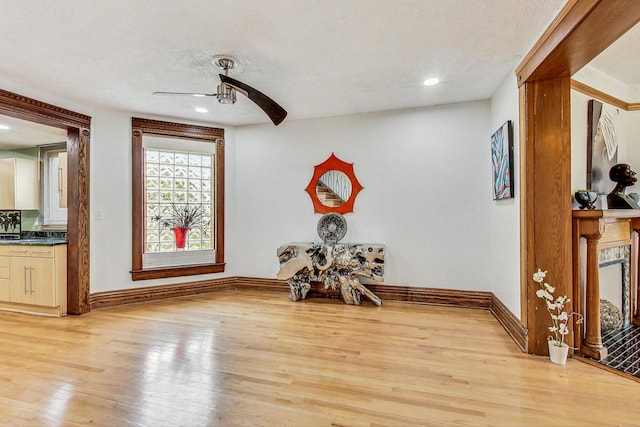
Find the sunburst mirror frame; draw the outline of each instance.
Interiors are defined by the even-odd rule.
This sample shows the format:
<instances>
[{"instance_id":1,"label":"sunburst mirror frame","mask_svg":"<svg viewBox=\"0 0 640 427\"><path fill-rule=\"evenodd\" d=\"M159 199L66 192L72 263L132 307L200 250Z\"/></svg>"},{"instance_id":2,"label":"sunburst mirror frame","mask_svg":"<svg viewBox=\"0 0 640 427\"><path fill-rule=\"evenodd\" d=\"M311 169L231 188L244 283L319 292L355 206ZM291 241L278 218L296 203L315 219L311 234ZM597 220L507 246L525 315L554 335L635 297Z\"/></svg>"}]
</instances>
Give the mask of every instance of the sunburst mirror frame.
<instances>
[{"instance_id":1,"label":"sunburst mirror frame","mask_svg":"<svg viewBox=\"0 0 640 427\"><path fill-rule=\"evenodd\" d=\"M314 209L314 213L326 214L327 213L335 213L344 214L353 212L354 204L356 198L359 192L364 188L357 179L354 172L353 163L347 163L337 157L333 152L328 159L321 163L314 166L314 173L308 185L305 190L311 198ZM321 176L325 173L333 170L340 171L348 177L351 183L352 190L348 199L341 206L332 207L324 205L318 197L316 190L316 186Z\"/></svg>"}]
</instances>

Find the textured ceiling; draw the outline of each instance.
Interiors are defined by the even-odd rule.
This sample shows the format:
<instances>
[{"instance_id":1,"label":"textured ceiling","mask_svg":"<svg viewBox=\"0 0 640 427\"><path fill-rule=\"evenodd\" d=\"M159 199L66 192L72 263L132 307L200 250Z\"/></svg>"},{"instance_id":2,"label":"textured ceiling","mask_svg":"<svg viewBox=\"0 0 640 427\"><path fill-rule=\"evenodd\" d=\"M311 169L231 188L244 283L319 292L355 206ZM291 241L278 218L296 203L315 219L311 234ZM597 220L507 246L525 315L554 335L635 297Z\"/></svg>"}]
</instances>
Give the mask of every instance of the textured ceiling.
<instances>
[{"instance_id":1,"label":"textured ceiling","mask_svg":"<svg viewBox=\"0 0 640 427\"><path fill-rule=\"evenodd\" d=\"M638 52L640 44L640 24L638 24L630 30L594 59L589 65L620 81L631 88L630 93L631 99L624 99L624 101L631 102L640 102L640 65Z\"/></svg>"},{"instance_id":2,"label":"textured ceiling","mask_svg":"<svg viewBox=\"0 0 640 427\"><path fill-rule=\"evenodd\" d=\"M3 1L0 16L0 88L4 81L74 103L164 117L234 125L269 122L261 110L241 95L236 106L219 105L214 98L153 97L152 91L214 92L219 80L209 58L217 54L231 54L241 65L231 76L261 90L285 107L289 113L288 120L425 106L489 98L559 11L566 0L220 0L191 0L183 2L165 0L89 1L79 0ZM433 87L422 86L423 79L437 75L443 83ZM208 114L195 113L194 107L208 107Z\"/></svg>"},{"instance_id":3,"label":"textured ceiling","mask_svg":"<svg viewBox=\"0 0 640 427\"><path fill-rule=\"evenodd\" d=\"M14 150L31 147L38 145L45 145L59 143L67 141L67 131L62 129L51 127L6 116L0 116L0 149L7 150ZM9 127L9 130L1 128L3 125Z\"/></svg>"}]
</instances>

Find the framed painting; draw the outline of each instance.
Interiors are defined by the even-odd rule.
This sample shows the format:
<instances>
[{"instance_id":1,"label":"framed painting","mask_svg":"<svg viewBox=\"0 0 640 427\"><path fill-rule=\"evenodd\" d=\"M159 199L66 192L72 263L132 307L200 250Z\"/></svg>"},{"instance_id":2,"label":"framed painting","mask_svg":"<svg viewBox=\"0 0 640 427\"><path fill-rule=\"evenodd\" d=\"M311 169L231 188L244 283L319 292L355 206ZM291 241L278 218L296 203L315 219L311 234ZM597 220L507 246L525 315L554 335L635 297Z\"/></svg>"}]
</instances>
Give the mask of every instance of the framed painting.
<instances>
[{"instance_id":1,"label":"framed painting","mask_svg":"<svg viewBox=\"0 0 640 427\"><path fill-rule=\"evenodd\" d=\"M514 191L512 179L513 173L513 135L512 122L508 121L498 129L491 137L491 158L492 176L493 200L498 200L512 198L514 195Z\"/></svg>"},{"instance_id":2,"label":"framed painting","mask_svg":"<svg viewBox=\"0 0 640 427\"><path fill-rule=\"evenodd\" d=\"M7 237L19 237L21 232L21 218L19 210L0 210L0 237L6 236Z\"/></svg>"},{"instance_id":3,"label":"framed painting","mask_svg":"<svg viewBox=\"0 0 640 427\"><path fill-rule=\"evenodd\" d=\"M588 101L588 110L587 149L587 188L591 191L601 194L606 194L612 191L616 184L609 177L609 172L612 166L618 163L618 143L616 135L616 122L620 111L614 107L592 99Z\"/></svg>"}]
</instances>

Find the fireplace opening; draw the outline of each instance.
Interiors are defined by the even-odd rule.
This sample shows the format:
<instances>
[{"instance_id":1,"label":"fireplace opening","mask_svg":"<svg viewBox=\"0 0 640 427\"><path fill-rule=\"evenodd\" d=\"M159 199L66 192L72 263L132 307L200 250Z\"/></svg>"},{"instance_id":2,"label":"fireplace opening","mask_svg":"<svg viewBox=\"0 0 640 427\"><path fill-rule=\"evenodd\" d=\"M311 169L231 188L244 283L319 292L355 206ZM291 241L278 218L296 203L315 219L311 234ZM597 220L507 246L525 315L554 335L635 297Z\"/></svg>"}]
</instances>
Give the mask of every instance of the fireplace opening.
<instances>
[{"instance_id":1,"label":"fireplace opening","mask_svg":"<svg viewBox=\"0 0 640 427\"><path fill-rule=\"evenodd\" d=\"M600 250L599 270L601 313L603 308L602 300L606 300L621 311L622 319L621 327L607 332L603 331L602 338L603 344L608 350L608 356L598 362L609 367L637 377L640 377L640 326L634 325L631 321L631 312L633 305L631 298L630 246L611 247ZM601 319L605 317L601 314Z\"/></svg>"}]
</instances>

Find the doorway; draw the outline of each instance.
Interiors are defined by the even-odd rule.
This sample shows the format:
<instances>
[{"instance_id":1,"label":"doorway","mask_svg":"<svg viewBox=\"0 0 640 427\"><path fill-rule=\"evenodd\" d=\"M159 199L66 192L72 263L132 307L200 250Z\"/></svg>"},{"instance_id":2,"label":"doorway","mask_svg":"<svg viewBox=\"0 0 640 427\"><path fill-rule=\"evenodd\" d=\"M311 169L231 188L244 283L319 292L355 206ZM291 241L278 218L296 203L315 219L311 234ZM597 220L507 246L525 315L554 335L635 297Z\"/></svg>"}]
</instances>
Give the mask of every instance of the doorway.
<instances>
[{"instance_id":1,"label":"doorway","mask_svg":"<svg viewBox=\"0 0 640 427\"><path fill-rule=\"evenodd\" d=\"M79 113L0 89L0 114L65 130L67 137L67 206L68 210L67 245L67 314L82 314L89 311L89 220L90 216L89 205L89 163L90 117Z\"/></svg>"}]
</instances>

